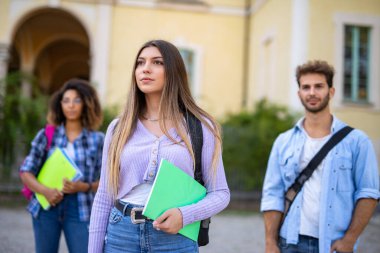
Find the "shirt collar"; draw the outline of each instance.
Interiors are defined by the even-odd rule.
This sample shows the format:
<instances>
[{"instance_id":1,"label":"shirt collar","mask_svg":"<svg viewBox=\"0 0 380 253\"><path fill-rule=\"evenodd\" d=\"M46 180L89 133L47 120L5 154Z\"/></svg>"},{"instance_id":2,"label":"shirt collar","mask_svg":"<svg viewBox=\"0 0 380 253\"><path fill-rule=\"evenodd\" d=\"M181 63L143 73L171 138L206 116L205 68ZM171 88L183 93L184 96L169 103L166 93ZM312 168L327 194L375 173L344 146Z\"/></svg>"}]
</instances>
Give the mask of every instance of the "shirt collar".
<instances>
[{"instance_id":1,"label":"shirt collar","mask_svg":"<svg viewBox=\"0 0 380 253\"><path fill-rule=\"evenodd\" d=\"M58 132L59 136L63 136L65 140L66 143L68 141L67 138L65 131L65 127L63 123L61 125L57 126L56 131ZM78 139L88 138L89 132L86 128L82 128L82 132L80 134L77 138Z\"/></svg>"},{"instance_id":2,"label":"shirt collar","mask_svg":"<svg viewBox=\"0 0 380 253\"><path fill-rule=\"evenodd\" d=\"M332 134L333 134L338 131L345 126L346 126L346 124L338 119L336 116L332 115L333 119L333 121L331 126L331 130L330 130ZM303 122L305 118L306 117L302 117L302 118L298 120L295 126L295 130L304 131Z\"/></svg>"}]
</instances>

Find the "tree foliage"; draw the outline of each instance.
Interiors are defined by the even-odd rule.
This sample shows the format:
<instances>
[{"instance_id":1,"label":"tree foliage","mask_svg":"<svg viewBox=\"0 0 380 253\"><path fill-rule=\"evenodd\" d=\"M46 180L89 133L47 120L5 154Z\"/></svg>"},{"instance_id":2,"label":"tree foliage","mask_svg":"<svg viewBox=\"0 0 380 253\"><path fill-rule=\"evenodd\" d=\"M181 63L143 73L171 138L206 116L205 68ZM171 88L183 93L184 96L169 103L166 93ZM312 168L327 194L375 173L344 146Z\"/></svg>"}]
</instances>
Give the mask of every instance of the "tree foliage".
<instances>
[{"instance_id":1,"label":"tree foliage","mask_svg":"<svg viewBox=\"0 0 380 253\"><path fill-rule=\"evenodd\" d=\"M223 157L225 169L230 188L234 190L248 191L261 189L266 169L267 163L273 142L280 133L292 127L295 121L296 115L291 114L285 107L272 104L265 100L262 100L257 103L253 112L244 111L236 114L229 115L222 124L223 132Z\"/></svg>"},{"instance_id":2,"label":"tree foliage","mask_svg":"<svg viewBox=\"0 0 380 253\"><path fill-rule=\"evenodd\" d=\"M34 137L36 133L45 123L48 98L40 93L36 86L35 78L33 76L19 72L9 73L3 80L0 80L0 86L2 90L0 93L0 157L1 178L9 178L12 169L15 165L16 158L23 157L25 151ZM32 96L28 97L24 96L21 86L24 81L30 84L32 88Z\"/></svg>"},{"instance_id":3,"label":"tree foliage","mask_svg":"<svg viewBox=\"0 0 380 253\"><path fill-rule=\"evenodd\" d=\"M118 110L119 112L118 106L108 106L103 109L103 121L101 126L100 127L99 131L106 133L106 131L108 127L112 120L118 117Z\"/></svg>"}]
</instances>

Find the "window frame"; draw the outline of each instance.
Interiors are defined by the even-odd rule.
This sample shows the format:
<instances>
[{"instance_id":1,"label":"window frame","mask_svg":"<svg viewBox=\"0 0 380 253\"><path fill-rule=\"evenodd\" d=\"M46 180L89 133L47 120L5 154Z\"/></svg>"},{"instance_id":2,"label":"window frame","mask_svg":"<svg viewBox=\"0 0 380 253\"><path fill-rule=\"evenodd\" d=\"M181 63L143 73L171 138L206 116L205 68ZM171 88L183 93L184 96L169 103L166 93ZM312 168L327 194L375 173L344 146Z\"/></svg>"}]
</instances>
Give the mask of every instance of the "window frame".
<instances>
[{"instance_id":1,"label":"window frame","mask_svg":"<svg viewBox=\"0 0 380 253\"><path fill-rule=\"evenodd\" d=\"M344 27L344 43L346 43L346 28L350 28L352 33L351 44L351 66L350 70L351 76L351 83L350 87L351 91L349 96L345 96L345 91L346 85L343 80L343 103L367 104L369 103L370 83L371 60L371 56L370 52L371 46L370 42L371 38L372 28L367 26L349 25L345 24ZM363 99L360 98L360 85L359 81L360 77L360 56L359 52L362 45L360 43L360 28L366 28L368 32L367 36L368 40L367 42L368 50L368 58L366 59L368 62L368 66L366 70L367 74L367 78L365 86L366 97ZM344 44L343 65L344 70L342 74L345 81L345 67L346 61L345 55L346 53L346 44Z\"/></svg>"},{"instance_id":2,"label":"window frame","mask_svg":"<svg viewBox=\"0 0 380 253\"><path fill-rule=\"evenodd\" d=\"M183 50L187 50L192 52L194 61L193 64L193 70L192 83L190 83L190 77L189 79L189 83L191 92L194 99L197 103L200 102L201 98L201 85L202 69L201 65L203 53L201 46L189 43L183 41L183 39L178 39L173 42L173 44L177 47L179 51L183 49Z\"/></svg>"},{"instance_id":3,"label":"window frame","mask_svg":"<svg viewBox=\"0 0 380 253\"><path fill-rule=\"evenodd\" d=\"M368 15L347 13L335 13L334 18L336 27L335 36L335 67L336 71L334 85L336 90L334 103L337 108L352 106L358 106L369 107L380 111L380 68L379 70L380 62L380 17ZM344 92L344 64L345 30L345 26L370 27L369 42L369 49L370 53L369 58L369 71L367 93L368 93L367 102L349 100L345 99Z\"/></svg>"}]
</instances>

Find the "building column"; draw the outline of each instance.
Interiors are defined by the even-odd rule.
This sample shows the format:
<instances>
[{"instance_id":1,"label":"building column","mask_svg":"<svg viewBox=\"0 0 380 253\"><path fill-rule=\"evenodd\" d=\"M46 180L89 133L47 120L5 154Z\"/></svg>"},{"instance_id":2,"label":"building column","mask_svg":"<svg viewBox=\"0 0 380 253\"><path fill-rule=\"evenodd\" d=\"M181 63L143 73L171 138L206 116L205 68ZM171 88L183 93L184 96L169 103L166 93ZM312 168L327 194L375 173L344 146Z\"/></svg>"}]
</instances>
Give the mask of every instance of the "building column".
<instances>
[{"instance_id":1,"label":"building column","mask_svg":"<svg viewBox=\"0 0 380 253\"><path fill-rule=\"evenodd\" d=\"M295 110L299 110L303 108L297 94L298 90L298 87L295 76L296 67L301 64L305 63L307 59L308 55L308 36L310 16L309 11L310 0L292 0L292 21L291 44L291 62L290 77L289 102L290 108Z\"/></svg>"},{"instance_id":2,"label":"building column","mask_svg":"<svg viewBox=\"0 0 380 253\"><path fill-rule=\"evenodd\" d=\"M5 77L7 73L8 64L9 54L9 47L8 45L4 43L0 43L0 80L3 80Z\"/></svg>"},{"instance_id":3,"label":"building column","mask_svg":"<svg viewBox=\"0 0 380 253\"><path fill-rule=\"evenodd\" d=\"M100 100L103 105L106 99L109 66L108 65L109 61L110 43L111 34L112 14L112 6L105 4L98 4L97 9L98 13L98 19L103 21L98 23L94 36L90 36L91 55L92 57L90 66L91 68L90 79L92 83L94 83L96 89L97 89Z\"/></svg>"},{"instance_id":4,"label":"building column","mask_svg":"<svg viewBox=\"0 0 380 253\"><path fill-rule=\"evenodd\" d=\"M4 43L0 43L0 119L3 118L3 113L1 108L3 108L3 103L5 95L6 89L6 83L4 79L5 79L7 72L8 67L9 51L9 47L8 45Z\"/></svg>"},{"instance_id":5,"label":"building column","mask_svg":"<svg viewBox=\"0 0 380 253\"><path fill-rule=\"evenodd\" d=\"M23 76L21 83L21 95L26 98L31 98L32 96L33 84L29 81L32 81L28 78L26 78ZM27 74L28 76L33 74L32 67L30 66L23 66L21 69L22 75L23 75Z\"/></svg>"}]
</instances>

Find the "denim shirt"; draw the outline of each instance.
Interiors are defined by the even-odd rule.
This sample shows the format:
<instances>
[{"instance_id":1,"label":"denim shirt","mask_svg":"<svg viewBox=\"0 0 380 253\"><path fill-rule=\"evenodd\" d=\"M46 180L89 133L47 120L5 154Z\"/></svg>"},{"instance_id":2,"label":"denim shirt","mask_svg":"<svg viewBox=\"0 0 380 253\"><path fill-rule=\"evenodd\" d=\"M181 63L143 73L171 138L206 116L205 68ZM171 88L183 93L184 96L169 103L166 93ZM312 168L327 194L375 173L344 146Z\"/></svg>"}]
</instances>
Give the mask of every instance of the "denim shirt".
<instances>
[{"instance_id":1,"label":"denim shirt","mask_svg":"<svg viewBox=\"0 0 380 253\"><path fill-rule=\"evenodd\" d=\"M100 176L100 172L102 156L102 151L104 139L104 133L89 130L84 128L79 136L75 139L74 143L75 157L74 161L83 174L81 181L88 182L93 182L98 180ZM30 172L37 175L43 163L43 158L47 141L45 134L45 130L41 129L32 142L30 151L20 168L20 172ZM95 193L93 192L78 192L79 219L82 221L89 221L91 208ZM48 155L51 155L56 147L65 148L68 143L64 125L63 124L56 127ZM41 208L41 207L34 194L33 197L29 203L27 209L36 218Z\"/></svg>"},{"instance_id":2,"label":"denim shirt","mask_svg":"<svg viewBox=\"0 0 380 253\"><path fill-rule=\"evenodd\" d=\"M319 253L330 253L331 244L336 240L343 237L350 224L356 201L362 198L380 199L378 166L374 149L370 140L362 131L355 129L332 149L325 158L325 164L323 169L320 202L319 229ZM282 134L276 139L271 152L264 182L263 195L261 202L261 211L268 211L272 210L284 212L284 195L286 191L292 184L301 171L299 165L301 156L306 139L306 134L302 125L304 118L298 121L295 127ZM294 201L281 228L280 236L286 239L286 243L297 244L300 227L301 210L303 195L302 189ZM346 125L334 116L330 133L334 134Z\"/></svg>"}]
</instances>

